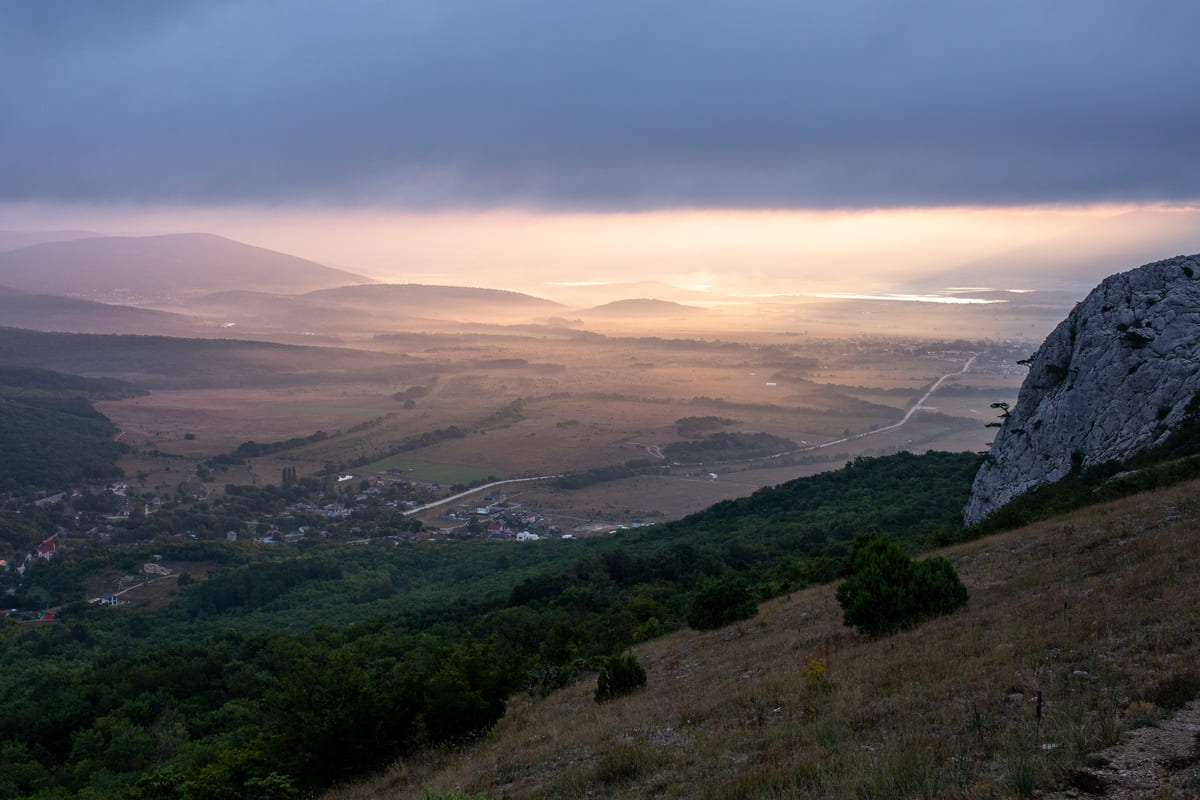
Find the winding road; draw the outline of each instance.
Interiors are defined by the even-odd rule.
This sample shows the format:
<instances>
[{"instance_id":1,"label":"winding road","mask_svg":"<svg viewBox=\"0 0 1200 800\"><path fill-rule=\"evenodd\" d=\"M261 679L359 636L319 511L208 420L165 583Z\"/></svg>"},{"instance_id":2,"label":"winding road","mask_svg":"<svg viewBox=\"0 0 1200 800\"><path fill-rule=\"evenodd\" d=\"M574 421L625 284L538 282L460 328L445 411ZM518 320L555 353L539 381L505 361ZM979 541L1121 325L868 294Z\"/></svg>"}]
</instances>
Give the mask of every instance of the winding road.
<instances>
[{"instance_id":1,"label":"winding road","mask_svg":"<svg viewBox=\"0 0 1200 800\"><path fill-rule=\"evenodd\" d=\"M770 456L766 458L777 458L794 453L807 452L897 429L907 423L914 414L921 409L929 398L947 379L966 373L979 356L974 353L966 362L961 369L946 374L937 379L926 393L908 410L900 421L891 425L878 428L862 433L844 437L824 443Z\"/></svg>"},{"instance_id":2,"label":"winding road","mask_svg":"<svg viewBox=\"0 0 1200 800\"><path fill-rule=\"evenodd\" d=\"M906 424L943 383L950 378L966 373L979 356L974 353L965 363L961 369L946 374L937 379L925 393L904 415L897 423L826 442L751 460L770 460L797 453L809 452L897 429ZM533 481L550 480L564 476L554 475L501 480L478 486L439 500L402 512L404 516L412 515L440 506L454 502L464 497L502 485ZM653 455L662 458L661 449L656 453L650 448L658 448L654 445L642 445Z\"/></svg>"},{"instance_id":3,"label":"winding road","mask_svg":"<svg viewBox=\"0 0 1200 800\"><path fill-rule=\"evenodd\" d=\"M564 477L560 474L555 475L501 480L485 484L409 510L402 512L402 516L407 516L456 501L464 497L502 485L524 482L547 480Z\"/></svg>"}]
</instances>

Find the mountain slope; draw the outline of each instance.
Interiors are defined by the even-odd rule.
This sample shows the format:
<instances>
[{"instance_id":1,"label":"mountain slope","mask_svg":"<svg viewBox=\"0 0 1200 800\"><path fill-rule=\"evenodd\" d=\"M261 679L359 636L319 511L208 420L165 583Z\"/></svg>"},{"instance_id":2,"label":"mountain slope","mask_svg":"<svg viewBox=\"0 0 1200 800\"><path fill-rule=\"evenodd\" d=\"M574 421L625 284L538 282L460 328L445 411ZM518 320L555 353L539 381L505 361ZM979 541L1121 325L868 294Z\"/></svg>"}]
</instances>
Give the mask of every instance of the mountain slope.
<instances>
[{"instance_id":1,"label":"mountain slope","mask_svg":"<svg viewBox=\"0 0 1200 800\"><path fill-rule=\"evenodd\" d=\"M115 430L111 422L93 407L91 400L130 397L139 393L135 386L112 380L96 380L34 368L16 368L0 366L0 491L19 491L27 487L62 490L86 481L95 482L119 476L121 472L115 464L121 450L114 440Z\"/></svg>"},{"instance_id":2,"label":"mountain slope","mask_svg":"<svg viewBox=\"0 0 1200 800\"><path fill-rule=\"evenodd\" d=\"M854 634L843 626L831 583L764 604L754 620L712 632L682 631L634 648L649 677L645 691L599 706L592 699L595 673L544 700L517 696L488 738L465 750L404 763L363 783L330 792L325 799L418 798L450 791L508 797L713 798L1010 797L1083 780L1084 756L1113 744L1127 730L1162 719L1197 693L1200 644L1191 618L1200 598L1200 553L1194 546L1199 529L1196 483L1129 499L944 551L972 593L968 609L878 641ZM1174 765L1168 779L1182 786L1200 773L1194 754Z\"/></svg>"},{"instance_id":3,"label":"mountain slope","mask_svg":"<svg viewBox=\"0 0 1200 800\"><path fill-rule=\"evenodd\" d=\"M16 249L44 243L80 239L101 237L99 233L87 231L66 230L46 231L22 231L0 230L0 251Z\"/></svg>"},{"instance_id":4,"label":"mountain slope","mask_svg":"<svg viewBox=\"0 0 1200 800\"><path fill-rule=\"evenodd\" d=\"M75 298L23 292L0 287L0 326L34 330L82 333L129 333L171 335L198 335L202 328L200 320L181 314L129 306L109 304Z\"/></svg>"},{"instance_id":5,"label":"mountain slope","mask_svg":"<svg viewBox=\"0 0 1200 800\"><path fill-rule=\"evenodd\" d=\"M237 289L289 293L299 293L346 284L368 282L362 276L334 269L307 260L204 233L193 233L143 237L104 237L45 243L0 253L0 283L33 292L142 303L159 303L203 293Z\"/></svg>"}]
</instances>

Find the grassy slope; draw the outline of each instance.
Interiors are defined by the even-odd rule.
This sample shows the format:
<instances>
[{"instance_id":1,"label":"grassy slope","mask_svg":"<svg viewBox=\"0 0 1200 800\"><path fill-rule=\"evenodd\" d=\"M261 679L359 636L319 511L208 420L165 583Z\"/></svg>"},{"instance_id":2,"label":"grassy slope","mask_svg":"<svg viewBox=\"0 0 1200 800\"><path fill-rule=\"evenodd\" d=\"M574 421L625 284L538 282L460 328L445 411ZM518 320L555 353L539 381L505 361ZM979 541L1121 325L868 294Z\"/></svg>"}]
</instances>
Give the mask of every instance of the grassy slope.
<instances>
[{"instance_id":1,"label":"grassy slope","mask_svg":"<svg viewBox=\"0 0 1200 800\"><path fill-rule=\"evenodd\" d=\"M635 651L650 675L646 691L600 707L591 700L594 675L542 701L516 697L493 734L467 751L438 753L327 796L327 800L410 797L457 788L489 797L527 798L584 796L627 797L1013 797L1063 781L1085 755L1115 741L1122 730L1163 715L1200 689L1200 637L1195 612L1200 605L1200 553L1194 545L1200 523L1199 482L1144 494L944 550L972 592L968 610L876 642L843 628L830 584L764 604L757 619L710 633L685 631L645 644ZM824 662L824 676L814 676L813 660ZM1037 721L1039 692L1044 717Z\"/></svg>"}]
</instances>

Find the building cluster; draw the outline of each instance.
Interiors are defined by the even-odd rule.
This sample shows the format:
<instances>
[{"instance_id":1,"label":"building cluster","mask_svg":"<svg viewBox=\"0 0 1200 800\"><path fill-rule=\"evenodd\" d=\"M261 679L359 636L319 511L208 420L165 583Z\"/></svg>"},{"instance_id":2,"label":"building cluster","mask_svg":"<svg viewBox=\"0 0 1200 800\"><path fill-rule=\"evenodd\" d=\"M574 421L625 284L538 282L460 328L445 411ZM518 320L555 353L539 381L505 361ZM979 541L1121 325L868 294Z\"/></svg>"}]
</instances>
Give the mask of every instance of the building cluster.
<instances>
[{"instance_id":1,"label":"building cluster","mask_svg":"<svg viewBox=\"0 0 1200 800\"><path fill-rule=\"evenodd\" d=\"M451 533L463 536L480 536L497 541L535 541L561 535L560 530L548 522L546 518L530 510L523 508L521 504L507 500L502 494L493 494L486 498L485 504L477 506L472 513L460 512L447 513L444 518L461 523L451 529Z\"/></svg>"}]
</instances>

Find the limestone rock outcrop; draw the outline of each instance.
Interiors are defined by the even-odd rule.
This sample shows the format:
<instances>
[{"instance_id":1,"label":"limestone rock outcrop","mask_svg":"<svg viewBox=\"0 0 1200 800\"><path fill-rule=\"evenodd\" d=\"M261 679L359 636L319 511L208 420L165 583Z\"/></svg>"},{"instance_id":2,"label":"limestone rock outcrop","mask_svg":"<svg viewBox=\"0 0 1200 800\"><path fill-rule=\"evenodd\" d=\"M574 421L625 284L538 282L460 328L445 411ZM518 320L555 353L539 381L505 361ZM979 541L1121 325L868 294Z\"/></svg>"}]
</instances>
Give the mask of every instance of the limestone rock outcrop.
<instances>
[{"instance_id":1,"label":"limestone rock outcrop","mask_svg":"<svg viewBox=\"0 0 1200 800\"><path fill-rule=\"evenodd\" d=\"M1105 278L1052 332L1033 357L1015 407L1010 409L974 482L963 516L968 525L979 521L1020 494L1067 476L1071 471L1130 456L1165 439L1183 417L1190 401L1200 388L1200 256L1179 256Z\"/></svg>"}]
</instances>

